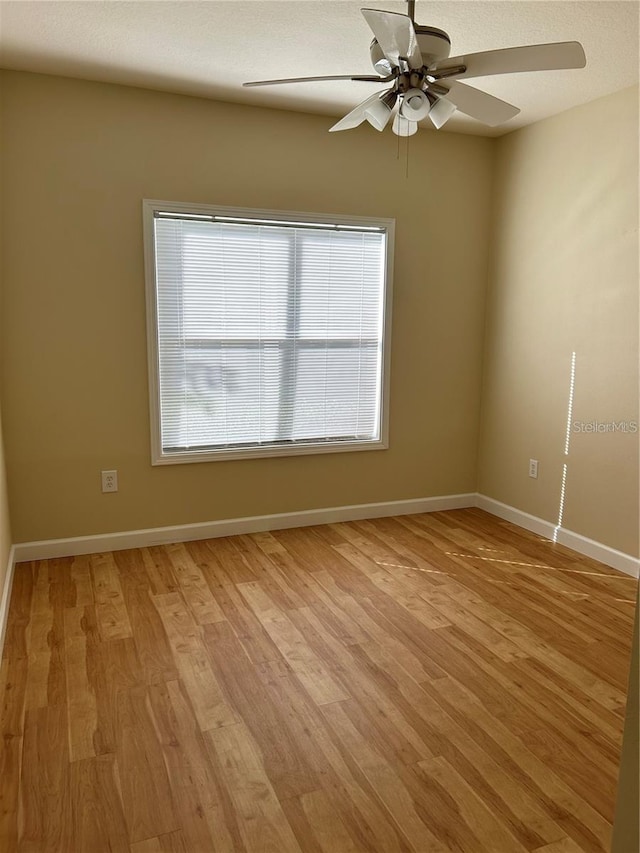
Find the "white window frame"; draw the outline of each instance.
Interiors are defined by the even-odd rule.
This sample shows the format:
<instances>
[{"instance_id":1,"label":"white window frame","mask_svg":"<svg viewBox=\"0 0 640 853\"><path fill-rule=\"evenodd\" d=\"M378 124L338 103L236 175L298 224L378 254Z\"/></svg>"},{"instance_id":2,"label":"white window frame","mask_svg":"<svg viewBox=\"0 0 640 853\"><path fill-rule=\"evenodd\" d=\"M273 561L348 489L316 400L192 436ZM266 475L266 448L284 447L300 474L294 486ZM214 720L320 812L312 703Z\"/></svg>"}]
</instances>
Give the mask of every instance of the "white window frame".
<instances>
[{"instance_id":1,"label":"white window frame","mask_svg":"<svg viewBox=\"0 0 640 853\"><path fill-rule=\"evenodd\" d=\"M146 296L148 370L151 437L151 460L153 465L195 463L222 460L304 455L345 452L388 449L389 421L390 350L392 298L392 283L395 225L395 219L290 211L266 210L160 200L144 199L142 203ZM314 223L330 225L381 228L386 232L386 249L382 328L382 366L379 439L313 443L309 442L283 447L264 447L233 449L193 449L168 453L163 451L161 432L160 384L154 217L156 213L166 211L185 214L241 218L273 221Z\"/></svg>"}]
</instances>

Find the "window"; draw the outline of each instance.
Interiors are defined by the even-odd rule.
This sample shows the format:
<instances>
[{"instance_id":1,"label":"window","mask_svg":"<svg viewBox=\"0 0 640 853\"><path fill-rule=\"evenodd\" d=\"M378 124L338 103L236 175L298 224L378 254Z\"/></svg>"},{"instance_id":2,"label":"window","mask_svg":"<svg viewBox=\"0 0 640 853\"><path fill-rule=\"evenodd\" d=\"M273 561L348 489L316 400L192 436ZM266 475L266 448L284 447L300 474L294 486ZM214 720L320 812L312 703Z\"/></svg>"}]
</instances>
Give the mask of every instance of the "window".
<instances>
[{"instance_id":1,"label":"window","mask_svg":"<svg viewBox=\"0 0 640 853\"><path fill-rule=\"evenodd\" d=\"M225 208L145 200L144 208L153 463L158 464L230 458L386 448L387 390L393 221Z\"/></svg>"}]
</instances>

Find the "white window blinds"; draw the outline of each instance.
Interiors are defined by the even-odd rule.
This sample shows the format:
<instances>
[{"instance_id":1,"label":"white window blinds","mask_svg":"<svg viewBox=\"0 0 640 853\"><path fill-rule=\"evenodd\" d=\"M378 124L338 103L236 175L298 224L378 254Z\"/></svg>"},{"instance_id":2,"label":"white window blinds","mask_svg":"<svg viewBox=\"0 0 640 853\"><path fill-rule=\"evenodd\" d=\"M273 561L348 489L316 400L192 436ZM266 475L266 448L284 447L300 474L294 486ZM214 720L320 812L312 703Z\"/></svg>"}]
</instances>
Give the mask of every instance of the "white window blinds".
<instances>
[{"instance_id":1,"label":"white window blinds","mask_svg":"<svg viewBox=\"0 0 640 853\"><path fill-rule=\"evenodd\" d=\"M224 217L155 210L152 220L155 263L155 320L160 446L162 456L211 453L215 456L261 451L304 452L344 445L381 443L383 382L383 344L387 232L384 227Z\"/></svg>"}]
</instances>

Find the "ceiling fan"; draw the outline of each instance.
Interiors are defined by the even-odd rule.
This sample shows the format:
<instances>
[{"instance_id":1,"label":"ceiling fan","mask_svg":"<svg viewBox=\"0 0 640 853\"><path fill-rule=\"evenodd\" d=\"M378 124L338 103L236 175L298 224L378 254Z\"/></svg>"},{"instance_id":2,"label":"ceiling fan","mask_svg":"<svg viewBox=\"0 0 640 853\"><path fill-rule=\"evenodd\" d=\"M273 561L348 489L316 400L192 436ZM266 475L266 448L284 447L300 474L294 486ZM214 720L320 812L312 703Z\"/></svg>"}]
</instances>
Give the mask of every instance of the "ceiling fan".
<instances>
[{"instance_id":1,"label":"ceiling fan","mask_svg":"<svg viewBox=\"0 0 640 853\"><path fill-rule=\"evenodd\" d=\"M419 121L428 116L438 130L458 110L492 127L504 123L519 113L519 108L461 81L469 78L517 72L582 68L587 64L582 45L576 41L523 46L450 57L451 40L445 31L415 23L415 0L408 0L408 15L370 9L361 10L374 36L370 46L371 61L378 75L333 75L246 82L245 87L330 80L347 80L391 84L383 92L377 92L359 104L329 130L336 131L352 129L366 121L378 131L383 131L398 105L392 126L393 132L403 137L416 133Z\"/></svg>"}]
</instances>

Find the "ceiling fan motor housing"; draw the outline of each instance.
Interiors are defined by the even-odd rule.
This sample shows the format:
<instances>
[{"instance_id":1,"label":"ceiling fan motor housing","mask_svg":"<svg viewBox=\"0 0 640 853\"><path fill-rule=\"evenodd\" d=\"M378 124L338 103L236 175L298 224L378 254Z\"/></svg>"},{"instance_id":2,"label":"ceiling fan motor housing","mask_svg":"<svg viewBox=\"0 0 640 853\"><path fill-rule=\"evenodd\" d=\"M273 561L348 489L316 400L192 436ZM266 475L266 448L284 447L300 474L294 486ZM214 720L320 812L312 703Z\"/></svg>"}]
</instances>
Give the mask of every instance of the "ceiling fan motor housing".
<instances>
[{"instance_id":1,"label":"ceiling fan motor housing","mask_svg":"<svg viewBox=\"0 0 640 853\"><path fill-rule=\"evenodd\" d=\"M450 38L446 32L433 27L417 25L417 23L414 27L417 37L418 45L423 59L424 65L428 67L435 62L449 57L451 46Z\"/></svg>"}]
</instances>

